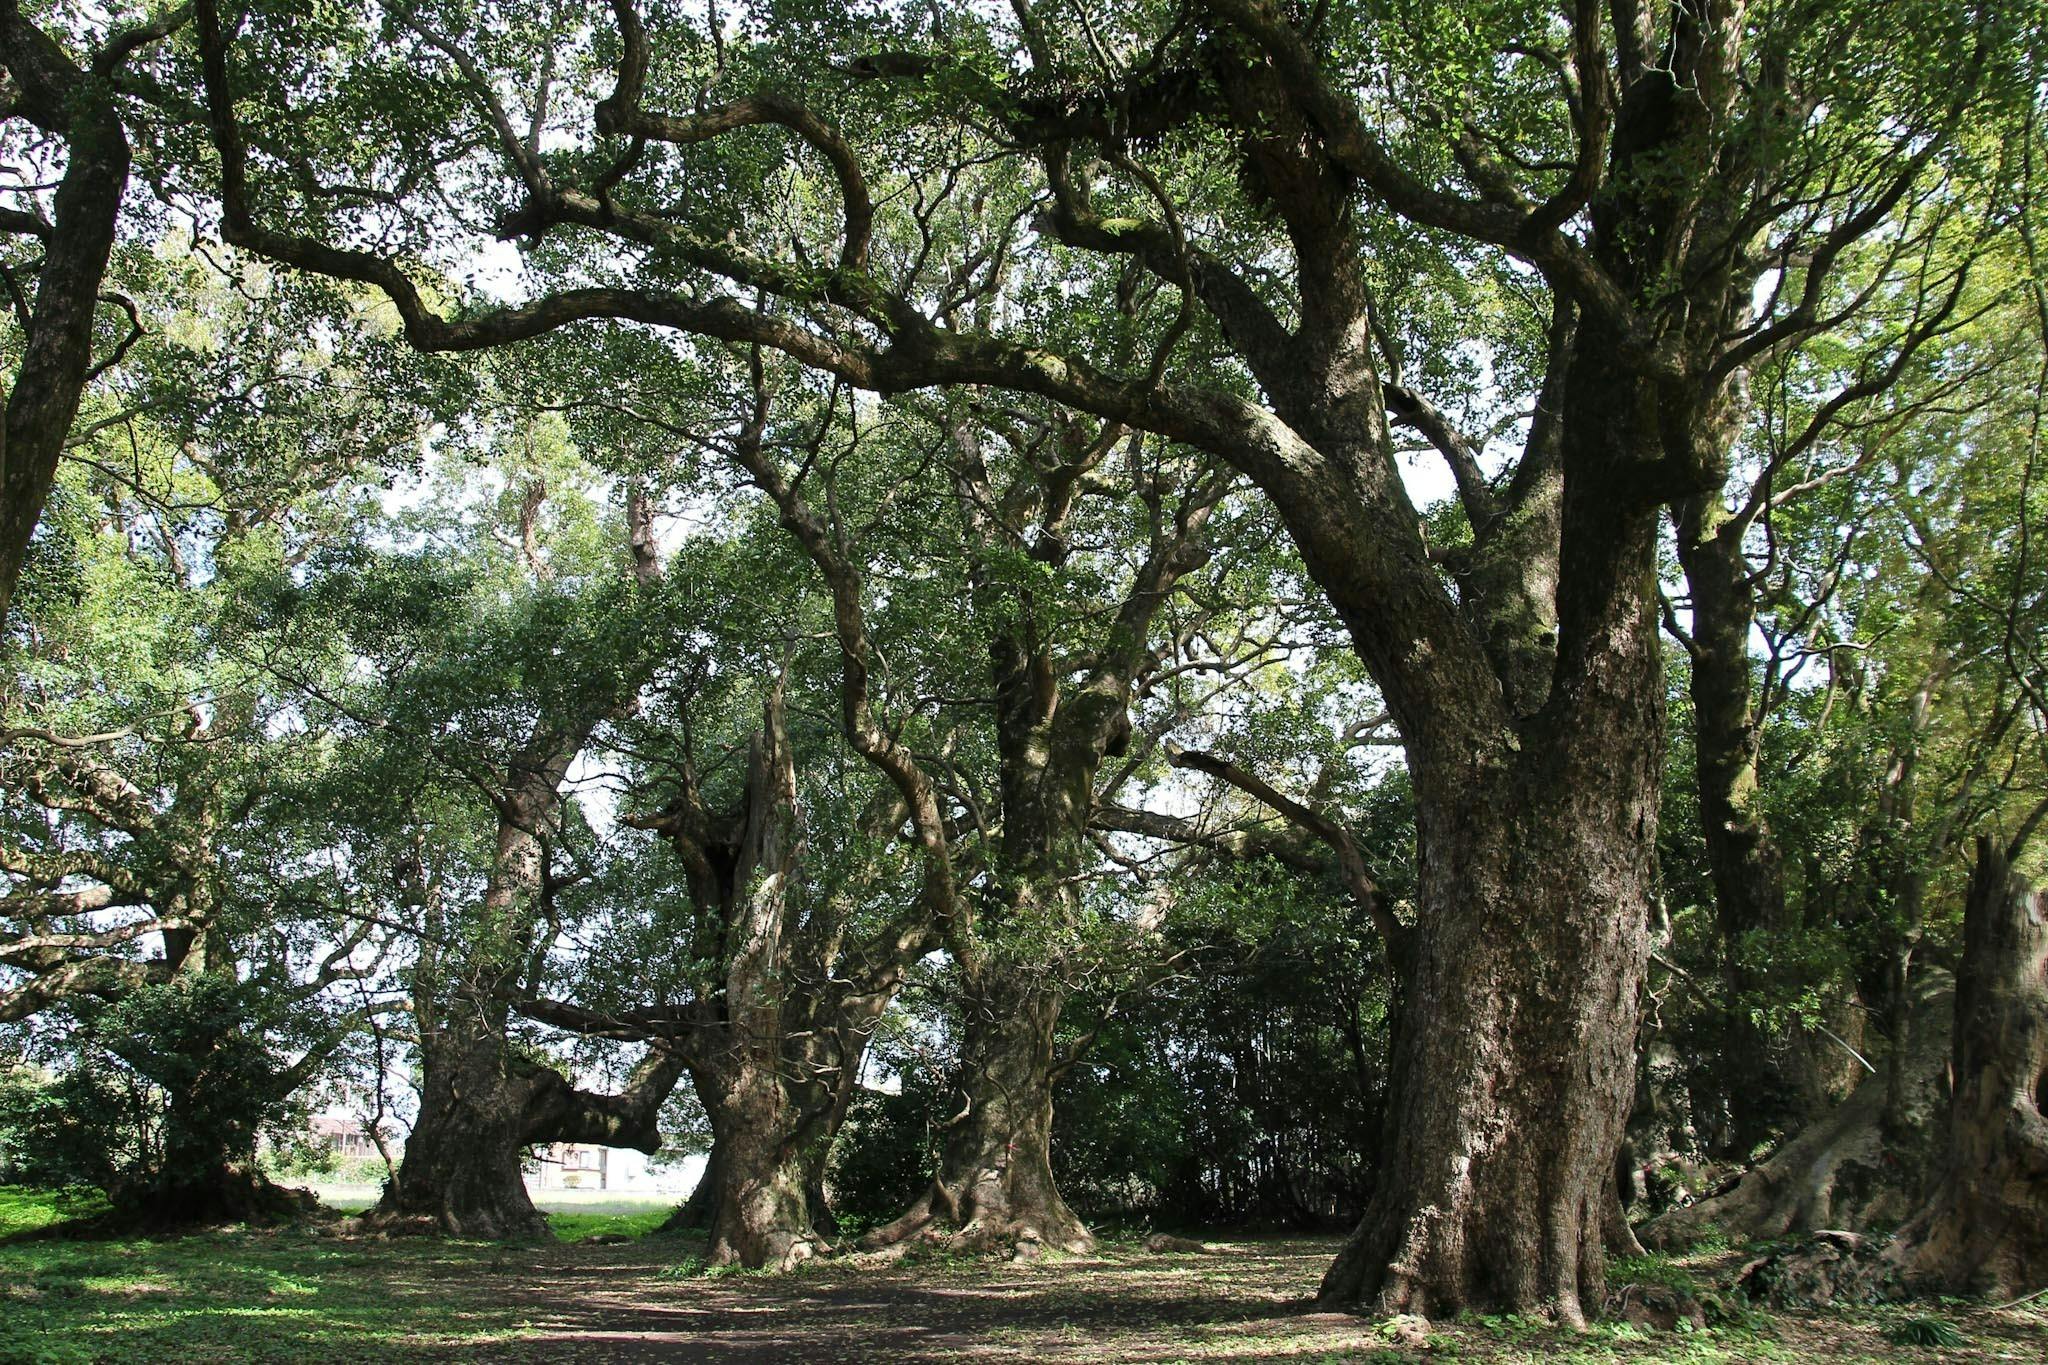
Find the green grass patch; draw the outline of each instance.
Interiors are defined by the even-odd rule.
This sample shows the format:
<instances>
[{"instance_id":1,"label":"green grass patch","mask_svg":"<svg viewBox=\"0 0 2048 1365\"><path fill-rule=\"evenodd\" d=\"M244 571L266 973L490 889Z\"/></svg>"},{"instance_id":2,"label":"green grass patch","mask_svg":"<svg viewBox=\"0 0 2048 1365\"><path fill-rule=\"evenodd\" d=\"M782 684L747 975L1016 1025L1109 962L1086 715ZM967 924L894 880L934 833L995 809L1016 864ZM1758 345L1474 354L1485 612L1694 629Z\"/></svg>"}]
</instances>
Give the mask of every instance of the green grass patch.
<instances>
[{"instance_id":1,"label":"green grass patch","mask_svg":"<svg viewBox=\"0 0 2048 1365\"><path fill-rule=\"evenodd\" d=\"M92 1190L48 1190L14 1186L0 1186L0 1242L36 1233L64 1223L84 1221L105 1213L109 1207L103 1196Z\"/></svg>"},{"instance_id":2,"label":"green grass patch","mask_svg":"<svg viewBox=\"0 0 2048 1365\"><path fill-rule=\"evenodd\" d=\"M633 1212L553 1212L548 1215L550 1226L558 1238L566 1242L581 1242L597 1236L622 1236L637 1238L656 1232L672 1213L672 1207L664 1205Z\"/></svg>"}]
</instances>

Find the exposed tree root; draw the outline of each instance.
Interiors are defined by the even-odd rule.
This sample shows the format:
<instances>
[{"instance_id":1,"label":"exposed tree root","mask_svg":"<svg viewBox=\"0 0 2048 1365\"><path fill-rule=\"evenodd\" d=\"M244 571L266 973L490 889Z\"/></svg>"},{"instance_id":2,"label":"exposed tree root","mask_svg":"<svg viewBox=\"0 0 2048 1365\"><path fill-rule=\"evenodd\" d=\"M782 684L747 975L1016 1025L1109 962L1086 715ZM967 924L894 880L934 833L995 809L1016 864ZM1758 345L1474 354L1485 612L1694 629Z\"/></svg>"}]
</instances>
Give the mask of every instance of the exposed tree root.
<instances>
[{"instance_id":1,"label":"exposed tree root","mask_svg":"<svg viewBox=\"0 0 2048 1365\"><path fill-rule=\"evenodd\" d=\"M1000 1180L985 1180L977 1197L962 1198L937 1181L896 1221L869 1231L859 1242L860 1249L884 1260L896 1260L919 1248L937 1248L960 1255L1004 1255L1019 1261L1035 1259L1047 1249L1082 1255L1094 1249L1094 1237L1055 1192L1050 1198L1019 1209L1003 1196Z\"/></svg>"},{"instance_id":2,"label":"exposed tree root","mask_svg":"<svg viewBox=\"0 0 2048 1365\"><path fill-rule=\"evenodd\" d=\"M1657 1250L1682 1247L1717 1232L1739 1241L1767 1240L1827 1229L1854 1229L1904 1218L1912 1209L1931 1169L1953 1015L1951 986L1946 975L1930 972L1920 988L1912 1023L1906 1073L1911 1079L1906 1110L1908 1141L1886 1135L1883 1124L1887 1090L1884 1074L1867 1075L1856 1090L1723 1193L1666 1213L1637 1230L1642 1243Z\"/></svg>"}]
</instances>

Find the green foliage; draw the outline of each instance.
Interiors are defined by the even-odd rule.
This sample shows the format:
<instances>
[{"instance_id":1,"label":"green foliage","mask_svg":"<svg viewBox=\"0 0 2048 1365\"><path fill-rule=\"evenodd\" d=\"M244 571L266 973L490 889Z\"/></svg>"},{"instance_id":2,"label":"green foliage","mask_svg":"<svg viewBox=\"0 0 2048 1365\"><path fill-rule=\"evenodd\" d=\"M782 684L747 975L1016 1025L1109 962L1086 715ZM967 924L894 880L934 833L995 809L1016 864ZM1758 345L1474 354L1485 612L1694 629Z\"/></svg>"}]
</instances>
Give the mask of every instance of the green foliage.
<instances>
[{"instance_id":1,"label":"green foliage","mask_svg":"<svg viewBox=\"0 0 2048 1365\"><path fill-rule=\"evenodd\" d=\"M1909 1319L1890 1330L1887 1334L1890 1340L1897 1344L1927 1349L1956 1349L1968 1346L1969 1340L1959 1329L1945 1319L1931 1316L1917 1316Z\"/></svg>"},{"instance_id":2,"label":"green foliage","mask_svg":"<svg viewBox=\"0 0 2048 1365\"><path fill-rule=\"evenodd\" d=\"M854 1098L831 1155L828 1175L833 1211L850 1235L895 1218L925 1189L934 1174L944 1106L951 1095L945 1074L929 1065L926 1055L884 1032L871 1047L872 1064L894 1073L899 1087L893 1091L863 1088Z\"/></svg>"},{"instance_id":3,"label":"green foliage","mask_svg":"<svg viewBox=\"0 0 2048 1365\"><path fill-rule=\"evenodd\" d=\"M260 1132L280 1128L295 1115L281 1039L279 1005L249 983L204 977L137 989L108 1002L81 1002L56 1075L47 1079L17 1073L0 1088L0 1142L16 1180L52 1190L84 1185L104 1192L119 1209L145 1214L161 1202L205 1198L208 1187L253 1164Z\"/></svg>"}]
</instances>

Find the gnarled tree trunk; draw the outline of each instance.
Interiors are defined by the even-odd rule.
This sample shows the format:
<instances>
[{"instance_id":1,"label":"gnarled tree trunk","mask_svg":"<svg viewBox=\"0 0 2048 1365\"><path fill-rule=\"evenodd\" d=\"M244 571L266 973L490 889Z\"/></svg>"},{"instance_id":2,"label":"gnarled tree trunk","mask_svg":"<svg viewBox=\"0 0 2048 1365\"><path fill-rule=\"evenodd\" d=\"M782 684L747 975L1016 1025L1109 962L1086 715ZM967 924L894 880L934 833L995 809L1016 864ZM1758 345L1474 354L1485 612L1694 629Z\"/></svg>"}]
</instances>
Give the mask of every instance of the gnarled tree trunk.
<instances>
[{"instance_id":1,"label":"gnarled tree trunk","mask_svg":"<svg viewBox=\"0 0 2048 1365\"><path fill-rule=\"evenodd\" d=\"M690 1010L679 1037L715 1137L703 1178L667 1226L709 1229L711 1262L784 1270L828 1248L832 1219L824 1199L825 1167L831 1143L847 1110L874 1022L898 990L904 971L928 948L933 930L917 913L850 948L846 941L848 897L798 886L801 835L795 762L779 683L763 702L763 724L753 740L743 801L731 819L713 819L687 772L682 793L664 812L635 822L667 833L685 865L699 914L716 925L725 971L718 987ZM894 800L874 804L866 817L870 835L882 839L902 816Z\"/></svg>"},{"instance_id":2,"label":"gnarled tree trunk","mask_svg":"<svg viewBox=\"0 0 2048 1365\"><path fill-rule=\"evenodd\" d=\"M1417 793L1419 895L1388 1107L1389 1161L1360 1227L1323 1280L1325 1302L1434 1316L1473 1307L1550 1314L1572 1324L1600 1311L1606 1296L1604 1242L1616 1154L1633 1100L1639 995L1648 959L1664 725L1654 589L1655 507L1616 496L1659 444L1644 386L1616 362L1614 341L1584 322L1553 340L1572 349L1555 397L1557 455L1565 468L1556 569L1557 654L1550 691L1502 715L1502 693L1451 675L1463 692L1410 693L1398 701ZM1363 619L1351 624L1363 655L1374 642Z\"/></svg>"},{"instance_id":3,"label":"gnarled tree trunk","mask_svg":"<svg viewBox=\"0 0 2048 1365\"><path fill-rule=\"evenodd\" d=\"M1658 1217L1642 1230L1642 1240L1654 1248L1676 1250L1715 1231L1739 1241L1764 1240L1829 1229L1855 1229L1908 1216L1925 1185L1925 1161L1902 1164L1895 1142L1905 1134L1899 1125L1885 1123L1892 1088L1885 1072L1866 1074L1862 1083L1834 1107L1816 1117L1728 1190ZM1918 984L1909 1056L1900 1060L1899 1069L1914 1080L1906 1109L1931 1128L1938 1112L1952 1007L1946 974L1927 973ZM1906 1155L1925 1151L1915 1132Z\"/></svg>"},{"instance_id":4,"label":"gnarled tree trunk","mask_svg":"<svg viewBox=\"0 0 2048 1365\"><path fill-rule=\"evenodd\" d=\"M735 1076L721 1080L700 1076L698 1087L710 1112L718 1146L699 1186L705 1197L696 1203L710 1236L709 1260L714 1264L785 1270L829 1248L829 1217L823 1203L824 1169L836 1126L830 1110L807 1105L774 1077Z\"/></svg>"},{"instance_id":5,"label":"gnarled tree trunk","mask_svg":"<svg viewBox=\"0 0 2048 1365\"><path fill-rule=\"evenodd\" d=\"M421 1109L397 1176L387 1189L375 1213L380 1220L427 1220L451 1235L485 1240L545 1236L548 1225L525 1189L521 1162L528 1146L554 1142L579 1142L657 1152L662 1144L655 1116L685 1069L680 1055L659 1045L649 1051L620 1095L583 1092L551 1068L513 1053L501 1029L467 1021L445 1026L437 1042L425 1050Z\"/></svg>"},{"instance_id":6,"label":"gnarled tree trunk","mask_svg":"<svg viewBox=\"0 0 2048 1365\"><path fill-rule=\"evenodd\" d=\"M524 1184L520 1163L527 1145L527 1083L516 1073L501 1031L453 1024L434 1042L422 1046L423 1081L419 1116L407 1141L401 1167L377 1208L380 1218L426 1218L451 1235L487 1239L545 1236L547 1222L534 1206Z\"/></svg>"},{"instance_id":7,"label":"gnarled tree trunk","mask_svg":"<svg viewBox=\"0 0 2048 1365\"><path fill-rule=\"evenodd\" d=\"M1472 1305L1549 1307L1568 1322L1598 1311L1606 1296L1603 1249L1613 1197L1613 1164L1633 1093L1637 998L1645 962L1655 778L1637 772L1636 811L1616 810L1573 780L1590 753L1577 762L1475 790L1449 810L1433 802L1422 809L1422 887L1407 1008L1393 1061L1390 1160L1360 1227L1323 1280L1324 1301L1435 1317Z\"/></svg>"},{"instance_id":8,"label":"gnarled tree trunk","mask_svg":"<svg viewBox=\"0 0 2048 1365\"><path fill-rule=\"evenodd\" d=\"M2011 852L1980 836L1966 910L1964 951L1957 978L1949 1148L1943 1174L1928 1204L1898 1235L1887 1257L1901 1267L1908 1286L2007 1296L2048 1286L2048 1120L2042 1109L2048 1094L2048 893L2011 869Z\"/></svg>"},{"instance_id":9,"label":"gnarled tree trunk","mask_svg":"<svg viewBox=\"0 0 2048 1365\"><path fill-rule=\"evenodd\" d=\"M949 1123L934 1183L899 1220L871 1232L862 1244L873 1249L906 1244L918 1234L956 1237L969 1248L1009 1247L1025 1258L1046 1247L1076 1253L1093 1247L1092 1236L1062 1198L1052 1174L1050 1149L1055 1033L1065 990L1047 982L1012 981L985 985L971 1005L962 1052L958 1109Z\"/></svg>"}]
</instances>

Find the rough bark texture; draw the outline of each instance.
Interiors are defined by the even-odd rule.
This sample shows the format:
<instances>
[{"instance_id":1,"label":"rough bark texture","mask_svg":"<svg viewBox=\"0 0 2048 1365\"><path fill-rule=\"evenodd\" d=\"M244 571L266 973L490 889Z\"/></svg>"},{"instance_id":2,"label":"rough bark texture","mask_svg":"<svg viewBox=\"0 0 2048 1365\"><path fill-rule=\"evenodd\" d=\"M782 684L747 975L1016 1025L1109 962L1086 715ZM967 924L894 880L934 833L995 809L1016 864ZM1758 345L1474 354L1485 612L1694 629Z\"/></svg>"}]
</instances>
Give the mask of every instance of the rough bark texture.
<instances>
[{"instance_id":1,"label":"rough bark texture","mask_svg":"<svg viewBox=\"0 0 2048 1365\"><path fill-rule=\"evenodd\" d=\"M1401 1031L1392 1065L1388 1168L1359 1229L1323 1282L1324 1301L1428 1316L1480 1305L1547 1311L1571 1323L1598 1312L1605 1299L1604 1244L1615 1157L1634 1095L1638 998L1649 950L1662 713L1652 576L1655 519L1649 506L1619 516L1606 490L1588 486L1602 469L1621 479L1656 439L1641 426L1642 388L1612 368L1608 339L1579 326L1562 396L1560 446L1566 470L1559 566L1557 681L1541 709L1516 726L1512 744L1490 737L1455 765L1415 741L1443 735L1457 717L1426 715L1409 727L1418 798L1419 903Z\"/></svg>"},{"instance_id":2,"label":"rough bark texture","mask_svg":"<svg viewBox=\"0 0 2048 1365\"><path fill-rule=\"evenodd\" d=\"M375 1215L385 1222L427 1221L451 1235L488 1240L545 1236L547 1225L526 1191L520 1164L527 1148L538 1143L581 1142L656 1152L662 1144L655 1117L685 1069L680 1056L659 1048L650 1053L621 1095L598 1095L576 1089L556 1071L513 1052L500 1028L474 1024L446 1027L425 1060L420 1115L409 1138L396 1180L388 1187Z\"/></svg>"},{"instance_id":3,"label":"rough bark texture","mask_svg":"<svg viewBox=\"0 0 2048 1365\"><path fill-rule=\"evenodd\" d=\"M423 1082L419 1115L407 1141L401 1167L378 1207L379 1216L394 1219L426 1218L452 1236L488 1239L544 1236L547 1224L527 1194L520 1165L526 1145L525 1088L511 1072L511 1057L502 1033L489 1028L447 1035L423 1051Z\"/></svg>"},{"instance_id":4,"label":"rough bark texture","mask_svg":"<svg viewBox=\"0 0 2048 1365\"><path fill-rule=\"evenodd\" d=\"M800 1005L787 979L795 965L791 885L800 843L795 772L779 686L764 706L764 723L752 746L740 831L727 884L727 966L724 996L725 1039L699 1048L702 1058L693 1069L698 1092L713 1126L719 1159L705 1174L710 1189L710 1262L785 1271L822 1248L810 1203L830 1141L817 1106L801 1102L817 1083L790 1054Z\"/></svg>"},{"instance_id":5,"label":"rough bark texture","mask_svg":"<svg viewBox=\"0 0 2048 1365\"><path fill-rule=\"evenodd\" d=\"M1423 826L1425 868L1413 971L1395 1069L1389 1131L1402 1133L1358 1231L1323 1281L1325 1301L1435 1317L1474 1304L1547 1306L1569 1321L1597 1311L1606 1298L1602 1253L1613 1190L1612 1162L1633 1093L1635 1013L1644 960L1648 853L1633 823L1618 827L1589 799L1570 821L1517 818L1545 798L1533 790L1490 810L1473 800L1457 812L1432 812Z\"/></svg>"},{"instance_id":6,"label":"rough bark texture","mask_svg":"<svg viewBox=\"0 0 2048 1365\"><path fill-rule=\"evenodd\" d=\"M872 1249L909 1246L918 1237L950 1238L966 1249L1006 1249L1023 1260L1046 1248L1078 1253L1092 1248L1093 1237L1061 1197L1052 1173L1050 1148L1055 1033L1063 991L1025 986L991 990L974 1000L964 1042L959 1083L959 1108L948 1127L934 1183L900 1219L868 1234L862 1245Z\"/></svg>"},{"instance_id":7,"label":"rough bark texture","mask_svg":"<svg viewBox=\"0 0 2048 1365\"><path fill-rule=\"evenodd\" d=\"M684 865L699 929L710 936L703 950L724 965L721 978L693 1002L663 1011L662 1030L683 1052L715 1136L703 1178L667 1226L709 1229L711 1262L783 1270L830 1248L831 1215L823 1197L826 1156L853 1095L869 1035L911 966L936 941L929 921L917 909L849 942L851 906L860 898L845 885L831 891L801 882L801 825L795 761L779 684L764 701L762 724L751 745L746 781L736 812L714 817L686 764L680 771L682 790L662 812L632 821L665 834ZM868 837L882 843L902 820L900 803L888 798L872 805L864 820Z\"/></svg>"},{"instance_id":8,"label":"rough bark texture","mask_svg":"<svg viewBox=\"0 0 2048 1365\"><path fill-rule=\"evenodd\" d=\"M725 1157L715 1136L706 1156L706 1164L695 1187L662 1224L661 1232L706 1231L711 1227L716 1208L716 1193L723 1182L719 1169Z\"/></svg>"},{"instance_id":9,"label":"rough bark texture","mask_svg":"<svg viewBox=\"0 0 2048 1365\"><path fill-rule=\"evenodd\" d=\"M2048 1121L2042 1110L2048 1095L2048 893L2012 870L2008 854L1980 838L1966 910L1964 951L1956 981L1953 1076L1948 1149L1943 1175L1927 1207L1900 1232L1889 1255L1912 1287L2011 1296L2048 1286Z\"/></svg>"}]
</instances>

